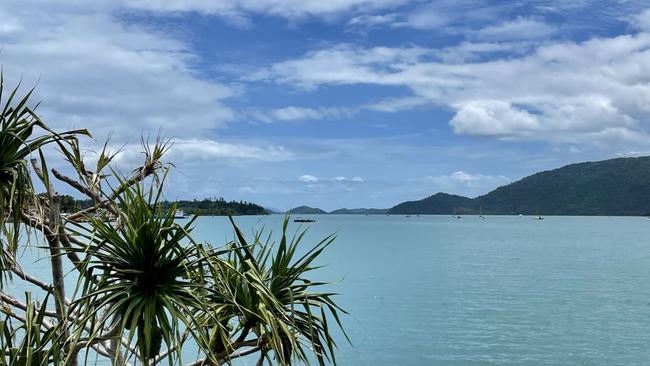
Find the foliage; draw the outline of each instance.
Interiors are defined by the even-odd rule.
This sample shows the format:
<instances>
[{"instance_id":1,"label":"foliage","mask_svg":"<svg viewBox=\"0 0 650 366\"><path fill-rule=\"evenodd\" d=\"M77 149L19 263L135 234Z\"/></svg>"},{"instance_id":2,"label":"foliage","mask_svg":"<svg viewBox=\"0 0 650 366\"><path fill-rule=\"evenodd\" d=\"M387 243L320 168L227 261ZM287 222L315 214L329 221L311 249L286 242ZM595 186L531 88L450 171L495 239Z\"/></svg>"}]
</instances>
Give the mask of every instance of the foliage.
<instances>
[{"instance_id":1,"label":"foliage","mask_svg":"<svg viewBox=\"0 0 650 366\"><path fill-rule=\"evenodd\" d=\"M32 301L30 293L26 293L24 316L15 315L11 310L5 308L1 311L6 314L5 320L0 320L0 364L12 366L33 366L62 365L60 351L54 342L56 338L56 328L52 326L46 326L47 295L43 304L39 306Z\"/></svg>"},{"instance_id":2,"label":"foliage","mask_svg":"<svg viewBox=\"0 0 650 366\"><path fill-rule=\"evenodd\" d=\"M34 197L31 179L27 165L27 159L44 146L53 142L63 142L71 140L77 135L88 134L85 130L71 131L55 134L39 119L31 108L27 105L33 89L21 98L17 99L18 86L12 90L2 106L4 85L4 76L0 71L0 105L2 109L0 113L0 249L0 269L8 269L12 264L12 258L15 253L18 241L21 218L22 213L34 207L38 202ZM34 137L35 128L39 128L47 134ZM9 220L13 223L12 228L8 229L4 224Z\"/></svg>"},{"instance_id":3,"label":"foliage","mask_svg":"<svg viewBox=\"0 0 650 366\"><path fill-rule=\"evenodd\" d=\"M118 218L119 225L93 217L89 226L76 224L75 234L87 239L87 246L76 249L85 256L83 266L88 275L80 277L82 291L79 299L72 304L71 310L86 314L77 331L81 336L87 323L92 324L91 334L96 334L115 325L117 334L128 332L128 340L135 339L139 350L140 359L144 363L159 353L162 340L170 347L180 346L182 342L179 325L193 329L201 327L193 318L194 309L203 307L194 290L202 286L201 277L196 273L203 260L199 255L201 250L189 237L193 220L181 226L174 222L174 206L164 211L159 208L160 190L143 192L141 185L137 184L125 189L118 197L118 203L122 209ZM96 309L105 309L101 316L97 314ZM88 340L93 341L93 335Z\"/></svg>"},{"instance_id":4,"label":"foliage","mask_svg":"<svg viewBox=\"0 0 650 366\"><path fill-rule=\"evenodd\" d=\"M266 213L265 209L257 204L241 201L226 201L222 198L212 200L208 199L198 200L180 200L173 202L163 202L163 207L168 207L173 204L175 204L177 208L182 210L186 213L191 215L222 216L253 215L265 215Z\"/></svg>"},{"instance_id":5,"label":"foliage","mask_svg":"<svg viewBox=\"0 0 650 366\"><path fill-rule=\"evenodd\" d=\"M110 359L114 365L154 365L167 358L169 364L180 364L183 347L189 342L197 344L202 358L191 365L219 365L249 354L258 354L260 365L265 360L287 365L297 360L307 363L314 358L322 364L327 360L334 362L335 345L327 318L332 318L340 327L339 312L343 312L332 299L335 294L315 290L326 283L310 281L309 276L316 267L315 261L334 238L329 236L302 255L297 255L304 232L288 241L286 219L277 249L269 237L262 243L260 232L249 242L232 222L237 239L218 248L210 244L197 244L191 235L195 217L182 225L173 220L177 205L161 202L166 175L171 166L161 160L172 144L159 138L151 145L143 138L144 162L125 177L113 171L111 163L119 151L109 151L107 141L93 166L88 166L76 137L89 134L84 130L55 134L26 106L29 94L13 107L14 90L2 115L0 138L0 209L3 219L0 237L4 244L0 274L34 285L55 298L53 309L35 304L29 295L24 303L0 290L0 311L7 316L0 324L0 364L19 365L77 365L79 352L85 351L85 364L91 354ZM17 248L20 224L41 232L50 261L53 281L48 283L25 273L13 255ZM48 169L41 147L54 141L76 175L73 179L54 169ZM63 260L70 262L78 282L74 291L66 295ZM46 193L35 193L26 159L37 152L40 162L33 158L32 170L45 187ZM56 193L55 183L64 184L84 195L87 200L79 201ZM217 204L246 212L260 210L259 205L221 201ZM8 213L14 224L14 230L4 224ZM34 127L39 127L45 135L33 137Z\"/></svg>"},{"instance_id":6,"label":"foliage","mask_svg":"<svg viewBox=\"0 0 650 366\"><path fill-rule=\"evenodd\" d=\"M318 268L314 263L323 250L334 241L334 236L326 237L305 253L298 256L298 249L305 233L300 231L290 240L287 231L289 220L286 216L278 246L274 248L268 238L262 242L262 233L257 233L250 243L231 219L238 240L228 246L228 256L224 259L212 260L211 272L208 277L213 288L209 295L211 304L221 304L204 317L218 350L226 350L236 347L238 343L230 341L238 334L242 341L251 330L257 337L256 346L262 350L260 357L267 357L271 363L270 351L276 364L291 364L293 356L300 362L309 363L309 354L313 352L320 365L328 360L335 363L335 342L331 335L327 319L331 315L340 328L339 312L343 312L331 298L336 294L316 290L328 283L309 280L308 273ZM230 332L224 337L224 329Z\"/></svg>"},{"instance_id":7,"label":"foliage","mask_svg":"<svg viewBox=\"0 0 650 366\"><path fill-rule=\"evenodd\" d=\"M387 212L390 214L444 214L461 213L466 212L468 207L474 207L474 202L470 199L465 197L443 193L436 193L436 194L419 201L409 201L396 205Z\"/></svg>"}]
</instances>

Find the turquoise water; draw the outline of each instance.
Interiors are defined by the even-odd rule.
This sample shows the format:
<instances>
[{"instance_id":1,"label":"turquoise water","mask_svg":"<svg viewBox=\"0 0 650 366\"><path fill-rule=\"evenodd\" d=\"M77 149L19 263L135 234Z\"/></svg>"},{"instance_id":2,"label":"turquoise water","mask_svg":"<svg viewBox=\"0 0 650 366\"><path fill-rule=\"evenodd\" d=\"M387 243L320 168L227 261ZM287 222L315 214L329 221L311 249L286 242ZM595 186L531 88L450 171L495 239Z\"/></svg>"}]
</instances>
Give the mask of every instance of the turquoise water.
<instances>
[{"instance_id":1,"label":"turquoise water","mask_svg":"<svg viewBox=\"0 0 650 366\"><path fill-rule=\"evenodd\" d=\"M328 215L315 217L318 222L302 226L310 228L305 244L337 232L339 238L324 254L320 263L327 266L316 274L321 279L340 280L333 288L342 294L338 301L352 314L342 320L354 345L339 337L338 362L342 365L498 365L504 364L555 365L648 365L650 359L650 222L643 218L599 217L547 217L542 222L526 217L489 216L484 220L468 216L459 220L446 216L377 216ZM220 244L232 237L232 230L224 217L203 217L198 220L195 235L197 239ZM283 216L239 217L235 220L248 233L254 228L279 229ZM40 263L31 269L43 271L44 265ZM245 360L240 364L254 364L254 360Z\"/></svg>"}]
</instances>

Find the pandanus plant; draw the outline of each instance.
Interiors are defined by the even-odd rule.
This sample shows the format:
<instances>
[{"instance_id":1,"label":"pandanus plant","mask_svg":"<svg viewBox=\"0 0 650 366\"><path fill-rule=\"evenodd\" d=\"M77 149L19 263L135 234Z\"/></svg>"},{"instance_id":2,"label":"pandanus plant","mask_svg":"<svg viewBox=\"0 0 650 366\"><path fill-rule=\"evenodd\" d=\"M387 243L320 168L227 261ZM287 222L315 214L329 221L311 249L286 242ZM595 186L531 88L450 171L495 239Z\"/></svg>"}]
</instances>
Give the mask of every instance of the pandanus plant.
<instances>
[{"instance_id":1,"label":"pandanus plant","mask_svg":"<svg viewBox=\"0 0 650 366\"><path fill-rule=\"evenodd\" d=\"M9 256L13 255L18 244L19 226L21 222L21 214L32 205L37 204L27 163L27 159L46 145L55 142L62 143L73 139L78 135L82 134L89 135L85 130L70 131L62 133L54 133L43 123L28 105L33 89L28 92L21 98L16 97L20 86L13 89L5 99L3 75L0 71L0 105L2 109L0 113L0 226L2 250L0 254L0 266L5 269L12 265ZM5 226L8 220L12 221L12 230ZM34 136L35 129L39 129L44 133ZM6 241L2 241L3 236Z\"/></svg>"},{"instance_id":2,"label":"pandanus plant","mask_svg":"<svg viewBox=\"0 0 650 366\"><path fill-rule=\"evenodd\" d=\"M199 295L204 284L199 269L206 261L200 246L189 237L194 219L181 226L174 221L175 206L162 210L160 203L162 189L153 183L147 191L139 183L118 194L119 214L114 223L92 216L89 225L76 224L75 234L86 240L86 246L71 249L84 256L82 272L86 274L80 278L80 297L71 305L71 311L86 314L76 331L77 340L88 330L86 325L91 324L90 335L86 343L104 340L105 334L125 336L129 345L134 340L139 351L125 356L124 361L136 356L142 364L152 361L159 354L163 343L172 351L167 353L171 363L173 355L180 364L180 351L187 334L182 334L184 330L191 334L202 326L194 316L195 312L206 307ZM126 181L120 181L122 188Z\"/></svg>"},{"instance_id":3,"label":"pandanus plant","mask_svg":"<svg viewBox=\"0 0 650 366\"><path fill-rule=\"evenodd\" d=\"M305 275L316 268L314 261L335 238L327 237L303 255L296 254L304 232L289 240L287 232L288 218L284 223L277 248L269 241L263 243L259 232L250 244L232 220L236 240L220 248L201 245L190 238L194 219L182 225L174 221L175 206L163 210L160 206L161 186L152 183L146 192L139 184L123 191L119 196L120 214L114 223L91 217L90 225L76 224L72 231L87 244L71 250L85 256L79 285L80 295L70 308L73 313L86 314L73 336L76 343L83 338L86 346L112 337L126 338L124 352L116 351L116 363L136 358L144 365L159 360L163 344L170 363L180 364L183 345L190 338L206 358L197 364L218 365L252 353L259 353L259 359L286 365L294 360L307 363L314 359L323 365L328 360L335 363L334 342L326 317L332 315L340 327L338 312L342 311L332 299L334 293L313 290L327 283L310 281ZM129 349L132 342L138 347Z\"/></svg>"},{"instance_id":4,"label":"pandanus plant","mask_svg":"<svg viewBox=\"0 0 650 366\"><path fill-rule=\"evenodd\" d=\"M308 278L309 272L319 268L314 263L324 249L334 241L334 236L328 236L302 254L297 253L306 231L300 231L290 238L288 232L288 216L284 221L277 246L271 241L272 233L265 237L260 231L249 241L231 218L236 240L229 244L225 256L211 257L210 275L206 276L210 285L209 297L213 312L204 316L204 324L211 325L203 329L212 330L210 335L214 350L220 353L221 358L230 361L229 355L238 357L243 354L231 352L243 345L249 346L248 353L259 352L258 365L266 359L271 364L287 365L295 361L308 364L314 359L323 366L327 361L336 364L335 351L336 345L326 318L331 315L345 336L339 317L339 312L346 313L331 299L337 294L327 291L319 291L327 282L312 281Z\"/></svg>"},{"instance_id":5,"label":"pandanus plant","mask_svg":"<svg viewBox=\"0 0 650 366\"><path fill-rule=\"evenodd\" d=\"M33 366L62 365L62 358L56 342L56 327L46 320L48 295L41 305L33 301L30 293L26 293L26 300L22 315L4 311L7 315L0 322L0 364L10 366Z\"/></svg>"},{"instance_id":6,"label":"pandanus plant","mask_svg":"<svg viewBox=\"0 0 650 366\"><path fill-rule=\"evenodd\" d=\"M76 136L88 133L83 130L56 134L47 128L26 105L30 94L16 103L14 90L8 98L0 120L0 238L3 244L0 260L0 275L15 273L15 278L35 286L55 298L55 311L34 304L29 296L26 302L18 301L0 287L0 312L9 317L0 323L0 365L77 365L78 354L85 350L85 364L92 363L87 356L108 357L113 365L154 365L166 359L170 365L181 365L184 346L190 342L199 348L197 359L188 365L214 366L228 363L239 357L257 354L259 366L265 361L286 365L295 362L334 362L334 339L327 318L333 318L340 327L339 308L328 291L317 291L326 283L309 280L317 259L334 238L329 236L306 251L301 250L304 232L289 240L286 219L277 245L259 233L248 241L232 220L235 240L224 245L200 244L192 240L193 218L183 225L174 220L175 206L164 208L161 199L168 166L160 160L172 144L159 140L151 147L144 143L145 162L123 179L109 166L116 153L109 153L107 144L100 153L94 171L89 171ZM14 255L19 222L45 234L52 271L52 284L30 275L18 265ZM50 175L93 201L93 205L63 217L52 207L57 196ZM77 176L73 179L54 169L48 170L41 147L54 141ZM37 204L26 159L36 151L42 164L33 163L33 170L47 189L42 210L34 210ZM65 294L63 262L68 259L78 282L74 292ZM6 229L7 216L13 220L15 230ZM33 138L34 128L41 128L46 134Z\"/></svg>"}]
</instances>

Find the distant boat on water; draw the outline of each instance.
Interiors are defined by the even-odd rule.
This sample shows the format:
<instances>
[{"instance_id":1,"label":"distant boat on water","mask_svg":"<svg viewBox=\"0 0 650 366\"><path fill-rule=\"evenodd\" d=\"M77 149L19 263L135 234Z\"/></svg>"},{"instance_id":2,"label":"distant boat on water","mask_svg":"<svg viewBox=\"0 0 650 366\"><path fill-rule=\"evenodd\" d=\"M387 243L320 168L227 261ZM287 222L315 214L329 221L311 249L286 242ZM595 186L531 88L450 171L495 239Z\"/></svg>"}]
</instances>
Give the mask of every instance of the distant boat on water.
<instances>
[{"instance_id":1,"label":"distant boat on water","mask_svg":"<svg viewBox=\"0 0 650 366\"><path fill-rule=\"evenodd\" d=\"M182 210L176 210L174 216L175 219L184 219L185 217L184 211Z\"/></svg>"},{"instance_id":2,"label":"distant boat on water","mask_svg":"<svg viewBox=\"0 0 650 366\"><path fill-rule=\"evenodd\" d=\"M300 218L296 218L298 219L294 219L293 222L300 223L312 223L316 221L315 219L310 219Z\"/></svg>"}]
</instances>

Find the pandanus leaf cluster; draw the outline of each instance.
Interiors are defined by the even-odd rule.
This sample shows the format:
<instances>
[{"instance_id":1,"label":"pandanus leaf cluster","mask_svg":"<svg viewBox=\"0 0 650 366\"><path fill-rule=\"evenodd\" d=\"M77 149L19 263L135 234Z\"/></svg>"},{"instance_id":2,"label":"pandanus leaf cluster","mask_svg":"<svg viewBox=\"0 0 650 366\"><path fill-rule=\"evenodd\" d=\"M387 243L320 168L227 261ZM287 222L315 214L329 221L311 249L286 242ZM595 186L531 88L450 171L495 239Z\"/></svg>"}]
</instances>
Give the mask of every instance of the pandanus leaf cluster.
<instances>
[{"instance_id":1,"label":"pandanus leaf cluster","mask_svg":"<svg viewBox=\"0 0 650 366\"><path fill-rule=\"evenodd\" d=\"M28 103L33 92L33 88L21 98L17 96L20 86L15 87L7 97L4 92L4 76L0 72L0 220L0 241L2 248L0 255L0 267L6 269L12 264L9 257L13 255L18 244L19 228L21 221L21 215L26 211L33 210L37 207L38 201L34 199L34 193L27 160L31 156L38 153L42 147L53 142L62 143L71 140L76 136L82 134L89 135L86 130L69 131L61 133L54 133L40 120ZM10 229L4 225L10 220L13 224ZM36 129L40 129L43 133L35 136Z\"/></svg>"},{"instance_id":2,"label":"pandanus leaf cluster","mask_svg":"<svg viewBox=\"0 0 650 366\"><path fill-rule=\"evenodd\" d=\"M184 350L190 343L200 351L190 365L220 365L245 356L257 357L257 364L334 363L336 346L331 323L340 328L339 314L345 313L335 302L327 284L311 278L321 254L335 239L331 236L305 248L305 231L290 235L286 217L276 243L272 232L265 236L260 231L247 239L231 217L233 240L227 243L198 243L191 237L196 218L182 222L175 219L175 206L162 205L167 172L174 166L161 160L172 145L171 141L158 139L152 146L143 138L144 162L124 177L110 166L120 149L111 153L107 142L96 156L94 167L87 164L78 138L90 135L84 130L57 133L49 129L28 106L31 91L23 98L16 98L16 88L5 101L0 120L0 238L3 245L0 257L0 275L34 285L45 294L43 305L33 301L29 293L24 301L19 301L0 286L0 313L6 317L0 321L0 365L62 365L95 364L95 357L105 357L114 365L154 365L165 361L171 365L182 365ZM22 225L41 232L52 275L51 283L25 273L16 256L19 231ZM76 191L92 202L92 206L64 215L59 213L60 201L55 182ZM42 148L53 141L74 174L72 178L55 169L48 169ZM72 269L67 275L78 279L73 292L65 287L63 261ZM36 175L45 188L45 194L37 195L32 181ZM53 307L46 302L51 294L55 301ZM3 81L0 75L0 102ZM12 220L14 229L4 223ZM34 158L31 168L26 161Z\"/></svg>"}]
</instances>

